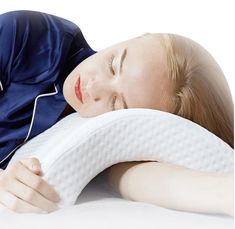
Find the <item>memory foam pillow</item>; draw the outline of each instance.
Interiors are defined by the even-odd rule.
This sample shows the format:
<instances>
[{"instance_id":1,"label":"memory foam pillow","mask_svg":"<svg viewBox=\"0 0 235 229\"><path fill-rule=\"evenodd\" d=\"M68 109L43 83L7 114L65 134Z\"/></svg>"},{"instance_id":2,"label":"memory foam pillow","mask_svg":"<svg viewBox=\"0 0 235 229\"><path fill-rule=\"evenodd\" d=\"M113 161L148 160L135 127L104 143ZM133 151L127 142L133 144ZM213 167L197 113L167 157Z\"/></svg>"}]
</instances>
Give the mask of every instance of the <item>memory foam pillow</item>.
<instances>
[{"instance_id":1,"label":"memory foam pillow","mask_svg":"<svg viewBox=\"0 0 235 229\"><path fill-rule=\"evenodd\" d=\"M85 186L97 175L102 171L114 164L127 161L156 161L172 163L200 171L217 172L233 172L233 149L226 143L215 135L199 125L189 120L170 113L157 110L138 108L132 108L132 109L112 111L92 118L84 118L80 117L79 113L73 113L67 116L39 135L30 140L17 150L10 163L16 160L27 157L36 157L41 161L44 174L43 178L50 184L51 184L60 195L62 200L58 206L65 206L74 204L77 198Z\"/></svg>"}]
</instances>

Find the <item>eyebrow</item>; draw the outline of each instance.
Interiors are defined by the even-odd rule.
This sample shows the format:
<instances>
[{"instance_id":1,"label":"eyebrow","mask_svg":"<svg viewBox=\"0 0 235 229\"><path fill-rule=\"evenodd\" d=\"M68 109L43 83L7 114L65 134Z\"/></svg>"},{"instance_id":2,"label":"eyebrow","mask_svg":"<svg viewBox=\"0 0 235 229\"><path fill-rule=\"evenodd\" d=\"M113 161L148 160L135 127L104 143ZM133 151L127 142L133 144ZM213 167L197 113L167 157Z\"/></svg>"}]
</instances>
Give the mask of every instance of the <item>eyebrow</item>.
<instances>
[{"instance_id":1,"label":"eyebrow","mask_svg":"<svg viewBox=\"0 0 235 229\"><path fill-rule=\"evenodd\" d=\"M121 56L120 64L119 69L119 74L122 73L123 69L123 64L127 54L127 48L125 48ZM122 101L124 105L124 109L128 109L129 108L127 104L124 96L123 95L122 93L121 95Z\"/></svg>"},{"instance_id":2,"label":"eyebrow","mask_svg":"<svg viewBox=\"0 0 235 229\"><path fill-rule=\"evenodd\" d=\"M126 57L127 52L127 48L125 48L121 56L121 58L119 68L119 74L122 73L123 69L123 63Z\"/></svg>"}]
</instances>

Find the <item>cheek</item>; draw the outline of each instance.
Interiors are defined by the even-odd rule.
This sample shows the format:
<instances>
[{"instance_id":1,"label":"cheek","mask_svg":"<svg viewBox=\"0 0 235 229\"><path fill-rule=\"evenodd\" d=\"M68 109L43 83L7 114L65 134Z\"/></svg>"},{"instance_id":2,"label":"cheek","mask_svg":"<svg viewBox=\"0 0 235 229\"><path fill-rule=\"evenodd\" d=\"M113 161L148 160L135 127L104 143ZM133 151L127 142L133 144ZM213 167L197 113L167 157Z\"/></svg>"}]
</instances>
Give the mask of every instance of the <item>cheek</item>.
<instances>
[{"instance_id":1,"label":"cheek","mask_svg":"<svg viewBox=\"0 0 235 229\"><path fill-rule=\"evenodd\" d=\"M73 97L72 88L72 83L70 78L66 78L65 82L64 80L63 89L63 94L66 101L70 104Z\"/></svg>"},{"instance_id":2,"label":"cheek","mask_svg":"<svg viewBox=\"0 0 235 229\"><path fill-rule=\"evenodd\" d=\"M112 110L110 109L109 109L101 103L96 102L94 103L88 103L83 105L79 108L79 112L82 117L92 117L108 112Z\"/></svg>"}]
</instances>

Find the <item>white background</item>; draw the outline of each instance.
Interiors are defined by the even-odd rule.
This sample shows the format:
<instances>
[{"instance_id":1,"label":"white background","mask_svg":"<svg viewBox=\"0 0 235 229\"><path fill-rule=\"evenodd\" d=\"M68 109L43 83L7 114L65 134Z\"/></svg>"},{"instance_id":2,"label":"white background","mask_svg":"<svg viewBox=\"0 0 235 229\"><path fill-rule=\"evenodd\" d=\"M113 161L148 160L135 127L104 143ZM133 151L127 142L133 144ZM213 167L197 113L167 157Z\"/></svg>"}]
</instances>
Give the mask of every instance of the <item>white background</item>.
<instances>
[{"instance_id":1,"label":"white background","mask_svg":"<svg viewBox=\"0 0 235 229\"><path fill-rule=\"evenodd\" d=\"M106 47L124 40L137 36L146 32L162 32L177 33L191 38L203 45L215 58L223 70L228 81L234 99L235 97L235 87L234 83L235 67L234 52L235 54L235 34L234 30L235 14L235 0L136 0L119 0L115 1L109 0L75 0L77 1L69 0L30 0L7 0L1 1L0 14L8 11L25 9L41 11L66 18L76 23L81 29L87 41L94 50L98 51Z\"/></svg>"}]
</instances>

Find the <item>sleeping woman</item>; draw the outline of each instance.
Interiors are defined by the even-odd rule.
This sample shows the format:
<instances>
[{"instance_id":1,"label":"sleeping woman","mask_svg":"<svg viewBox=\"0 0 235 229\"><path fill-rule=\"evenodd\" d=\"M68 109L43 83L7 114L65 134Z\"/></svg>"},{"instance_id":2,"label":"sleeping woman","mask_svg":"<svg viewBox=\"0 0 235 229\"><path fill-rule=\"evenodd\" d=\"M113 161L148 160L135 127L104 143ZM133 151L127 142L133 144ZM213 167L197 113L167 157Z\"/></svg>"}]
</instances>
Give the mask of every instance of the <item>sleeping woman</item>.
<instances>
[{"instance_id":1,"label":"sleeping woman","mask_svg":"<svg viewBox=\"0 0 235 229\"><path fill-rule=\"evenodd\" d=\"M59 197L53 188L42 177L40 162L35 158L24 159L7 166L15 152L19 148L26 142L44 131L66 116L76 111L83 117L92 117L108 112L120 109L137 108L146 108L155 109L175 114L195 122L216 135L234 149L234 133L233 102L229 87L222 71L214 59L202 46L190 39L176 34L156 34L148 33L114 45L98 52L91 49L78 26L68 20L55 16L39 12L29 11L15 11L0 15L0 169L0 207L21 213L31 212L46 213L56 210ZM213 173L196 171L183 167L157 161L155 162L125 162L114 165L104 171L108 182L112 188L121 194L123 198L155 204L162 207L192 212L219 214L233 216L233 173Z\"/></svg>"}]
</instances>

